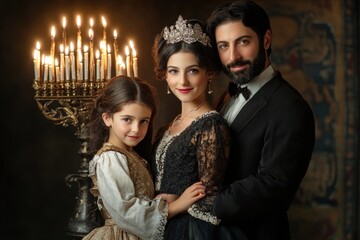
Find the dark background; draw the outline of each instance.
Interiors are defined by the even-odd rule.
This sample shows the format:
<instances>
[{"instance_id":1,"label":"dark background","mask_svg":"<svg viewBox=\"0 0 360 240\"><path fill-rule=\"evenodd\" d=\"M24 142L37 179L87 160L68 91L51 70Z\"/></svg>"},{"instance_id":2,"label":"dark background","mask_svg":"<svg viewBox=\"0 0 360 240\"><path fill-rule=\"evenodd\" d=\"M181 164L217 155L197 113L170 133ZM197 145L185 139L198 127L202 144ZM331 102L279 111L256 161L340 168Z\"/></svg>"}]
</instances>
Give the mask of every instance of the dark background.
<instances>
[{"instance_id":1,"label":"dark background","mask_svg":"<svg viewBox=\"0 0 360 240\"><path fill-rule=\"evenodd\" d=\"M1 119L3 147L1 153L1 212L0 239L68 239L66 228L75 206L77 190L76 185L69 189L65 182L65 177L78 171L81 160L78 154L80 144L75 135L75 130L72 126L64 127L56 125L42 115L34 99L33 80L34 75L32 57L36 41L40 41L47 52L46 44L50 44L50 27L55 24L57 31L56 36L60 37L61 19L65 14L68 27L76 27L76 14L81 14L84 26L88 24L89 15L95 18L95 24L101 25L99 18L104 15L109 29L117 28L119 37L119 49L122 50L130 37L135 43L139 59L139 75L157 87L160 97L167 104L161 104L156 127L171 119L179 106L173 95L165 95L166 91L165 83L155 81L152 69L151 48L155 35L165 26L173 24L180 13L185 18L206 18L214 7L225 1L193 1L188 0L176 1L145 1L141 0L109 1L89 1L71 0L40 1L0 0L1 58ZM75 34L68 31L67 35L75 40ZM83 28L83 41L87 36L87 30ZM112 29L108 34L108 38L112 40Z\"/></svg>"}]
</instances>

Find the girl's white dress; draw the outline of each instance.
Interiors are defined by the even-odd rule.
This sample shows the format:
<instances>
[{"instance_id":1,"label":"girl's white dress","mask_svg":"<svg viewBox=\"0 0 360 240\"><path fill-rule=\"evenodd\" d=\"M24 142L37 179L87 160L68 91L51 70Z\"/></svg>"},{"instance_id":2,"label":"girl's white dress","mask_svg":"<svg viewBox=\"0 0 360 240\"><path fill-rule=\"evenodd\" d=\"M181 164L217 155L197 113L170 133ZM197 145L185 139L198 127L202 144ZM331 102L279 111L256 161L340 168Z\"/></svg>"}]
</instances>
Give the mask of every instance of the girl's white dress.
<instances>
[{"instance_id":1,"label":"girl's white dress","mask_svg":"<svg viewBox=\"0 0 360 240\"><path fill-rule=\"evenodd\" d=\"M147 162L134 152L128 152L120 149L106 142L90 162L90 176L94 184L90 191L98 199L97 204L105 221L104 226L94 229L82 239L85 240L113 240L117 239L121 240L156 239L163 239L164 232L167 219L168 206L163 199L154 199L154 186L151 174L148 167Z\"/></svg>"}]
</instances>

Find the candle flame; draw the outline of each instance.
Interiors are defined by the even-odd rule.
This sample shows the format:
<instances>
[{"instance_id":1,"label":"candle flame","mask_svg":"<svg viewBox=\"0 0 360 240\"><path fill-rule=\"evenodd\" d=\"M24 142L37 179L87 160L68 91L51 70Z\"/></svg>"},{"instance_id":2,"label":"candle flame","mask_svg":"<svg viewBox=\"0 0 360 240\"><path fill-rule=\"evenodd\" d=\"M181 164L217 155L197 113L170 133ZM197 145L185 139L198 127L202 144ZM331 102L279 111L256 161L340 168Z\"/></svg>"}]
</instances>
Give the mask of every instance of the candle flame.
<instances>
[{"instance_id":1,"label":"candle flame","mask_svg":"<svg viewBox=\"0 0 360 240\"><path fill-rule=\"evenodd\" d=\"M78 28L80 28L81 24L81 19L79 15L77 15L77 19L76 20Z\"/></svg>"},{"instance_id":2,"label":"candle flame","mask_svg":"<svg viewBox=\"0 0 360 240\"><path fill-rule=\"evenodd\" d=\"M97 60L98 58L99 60L100 54L99 49L98 51L97 49L95 55Z\"/></svg>"},{"instance_id":3,"label":"candle flame","mask_svg":"<svg viewBox=\"0 0 360 240\"><path fill-rule=\"evenodd\" d=\"M63 17L62 21L62 25L65 30L66 24L66 17Z\"/></svg>"},{"instance_id":4,"label":"candle flame","mask_svg":"<svg viewBox=\"0 0 360 240\"><path fill-rule=\"evenodd\" d=\"M134 44L132 40L130 40L129 43L131 49L135 48L134 47Z\"/></svg>"},{"instance_id":5,"label":"candle flame","mask_svg":"<svg viewBox=\"0 0 360 240\"><path fill-rule=\"evenodd\" d=\"M88 52L88 46L86 45L84 45L83 50L84 48L84 52Z\"/></svg>"},{"instance_id":6,"label":"candle flame","mask_svg":"<svg viewBox=\"0 0 360 240\"><path fill-rule=\"evenodd\" d=\"M133 57L136 57L136 51L134 47L132 50Z\"/></svg>"},{"instance_id":7,"label":"candle flame","mask_svg":"<svg viewBox=\"0 0 360 240\"><path fill-rule=\"evenodd\" d=\"M124 65L124 63L121 55L118 55L117 58L117 60L120 65Z\"/></svg>"},{"instance_id":8,"label":"candle flame","mask_svg":"<svg viewBox=\"0 0 360 240\"><path fill-rule=\"evenodd\" d=\"M111 52L111 48L109 44L108 44L107 48L107 52L110 53Z\"/></svg>"},{"instance_id":9,"label":"candle flame","mask_svg":"<svg viewBox=\"0 0 360 240\"><path fill-rule=\"evenodd\" d=\"M55 36L55 28L56 27L52 26L51 31L51 38L53 39Z\"/></svg>"},{"instance_id":10,"label":"candle flame","mask_svg":"<svg viewBox=\"0 0 360 240\"><path fill-rule=\"evenodd\" d=\"M69 47L67 45L65 48L65 55L68 55L69 51Z\"/></svg>"},{"instance_id":11,"label":"candle flame","mask_svg":"<svg viewBox=\"0 0 360 240\"><path fill-rule=\"evenodd\" d=\"M89 37L92 41L94 34L94 33L92 29L89 29Z\"/></svg>"},{"instance_id":12,"label":"candle flame","mask_svg":"<svg viewBox=\"0 0 360 240\"><path fill-rule=\"evenodd\" d=\"M64 48L63 44L60 44L60 45L59 49L60 47L60 52L63 53L64 52Z\"/></svg>"},{"instance_id":13,"label":"candle flame","mask_svg":"<svg viewBox=\"0 0 360 240\"><path fill-rule=\"evenodd\" d=\"M59 63L58 64L58 59L56 57L55 62L55 66L58 67Z\"/></svg>"},{"instance_id":14,"label":"candle flame","mask_svg":"<svg viewBox=\"0 0 360 240\"><path fill-rule=\"evenodd\" d=\"M114 34L112 35L114 35L114 39L118 38L117 37L117 32L118 31L114 30Z\"/></svg>"},{"instance_id":15,"label":"candle flame","mask_svg":"<svg viewBox=\"0 0 360 240\"><path fill-rule=\"evenodd\" d=\"M73 52L74 50L74 46L73 42L70 42L70 51Z\"/></svg>"},{"instance_id":16,"label":"candle flame","mask_svg":"<svg viewBox=\"0 0 360 240\"><path fill-rule=\"evenodd\" d=\"M94 24L94 22L93 18L90 18L90 27L92 28Z\"/></svg>"},{"instance_id":17,"label":"candle flame","mask_svg":"<svg viewBox=\"0 0 360 240\"><path fill-rule=\"evenodd\" d=\"M107 24L105 19L102 15L102 22L104 29L107 25Z\"/></svg>"},{"instance_id":18,"label":"candle flame","mask_svg":"<svg viewBox=\"0 0 360 240\"><path fill-rule=\"evenodd\" d=\"M40 50L40 42L38 40L36 43L36 49L39 50Z\"/></svg>"},{"instance_id":19,"label":"candle flame","mask_svg":"<svg viewBox=\"0 0 360 240\"><path fill-rule=\"evenodd\" d=\"M130 55L129 47L127 45L125 48L125 53L127 56Z\"/></svg>"},{"instance_id":20,"label":"candle flame","mask_svg":"<svg viewBox=\"0 0 360 240\"><path fill-rule=\"evenodd\" d=\"M104 41L100 41L100 49L102 50L106 50L106 46Z\"/></svg>"}]
</instances>

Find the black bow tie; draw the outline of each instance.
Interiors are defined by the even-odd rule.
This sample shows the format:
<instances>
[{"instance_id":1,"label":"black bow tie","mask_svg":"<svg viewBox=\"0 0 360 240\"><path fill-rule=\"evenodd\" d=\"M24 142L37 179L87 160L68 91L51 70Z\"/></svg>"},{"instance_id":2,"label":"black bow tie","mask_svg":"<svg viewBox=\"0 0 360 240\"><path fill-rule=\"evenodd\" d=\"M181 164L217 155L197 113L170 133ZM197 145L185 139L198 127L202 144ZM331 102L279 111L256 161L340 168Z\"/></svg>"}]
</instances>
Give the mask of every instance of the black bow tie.
<instances>
[{"instance_id":1,"label":"black bow tie","mask_svg":"<svg viewBox=\"0 0 360 240\"><path fill-rule=\"evenodd\" d=\"M243 87L243 88L233 83L229 83L228 88L228 93L235 98L237 98L240 93L242 94L246 101L247 100L248 100L251 94L250 90L246 87Z\"/></svg>"}]
</instances>

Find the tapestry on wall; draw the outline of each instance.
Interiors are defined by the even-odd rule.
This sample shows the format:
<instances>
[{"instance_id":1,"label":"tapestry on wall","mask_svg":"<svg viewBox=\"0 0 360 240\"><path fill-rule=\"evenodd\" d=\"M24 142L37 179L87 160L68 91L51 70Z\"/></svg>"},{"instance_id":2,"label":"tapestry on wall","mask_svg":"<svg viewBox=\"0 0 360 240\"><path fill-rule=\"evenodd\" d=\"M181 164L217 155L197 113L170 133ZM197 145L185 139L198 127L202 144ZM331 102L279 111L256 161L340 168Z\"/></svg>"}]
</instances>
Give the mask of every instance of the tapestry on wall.
<instances>
[{"instance_id":1,"label":"tapestry on wall","mask_svg":"<svg viewBox=\"0 0 360 240\"><path fill-rule=\"evenodd\" d=\"M352 21L354 10L351 5L351 1L344 1L308 0L299 2L295 1L284 1L260 2L267 10L271 18L273 36L271 60L276 69L280 70L285 78L302 93L313 109L316 121L316 143L310 166L289 213L292 235L294 240L345 239L354 239L356 212L355 191L355 172L354 155L355 137L354 126L355 106L354 97L356 93L354 71L348 71L353 66L349 63L354 55L354 31Z\"/></svg>"}]
</instances>

